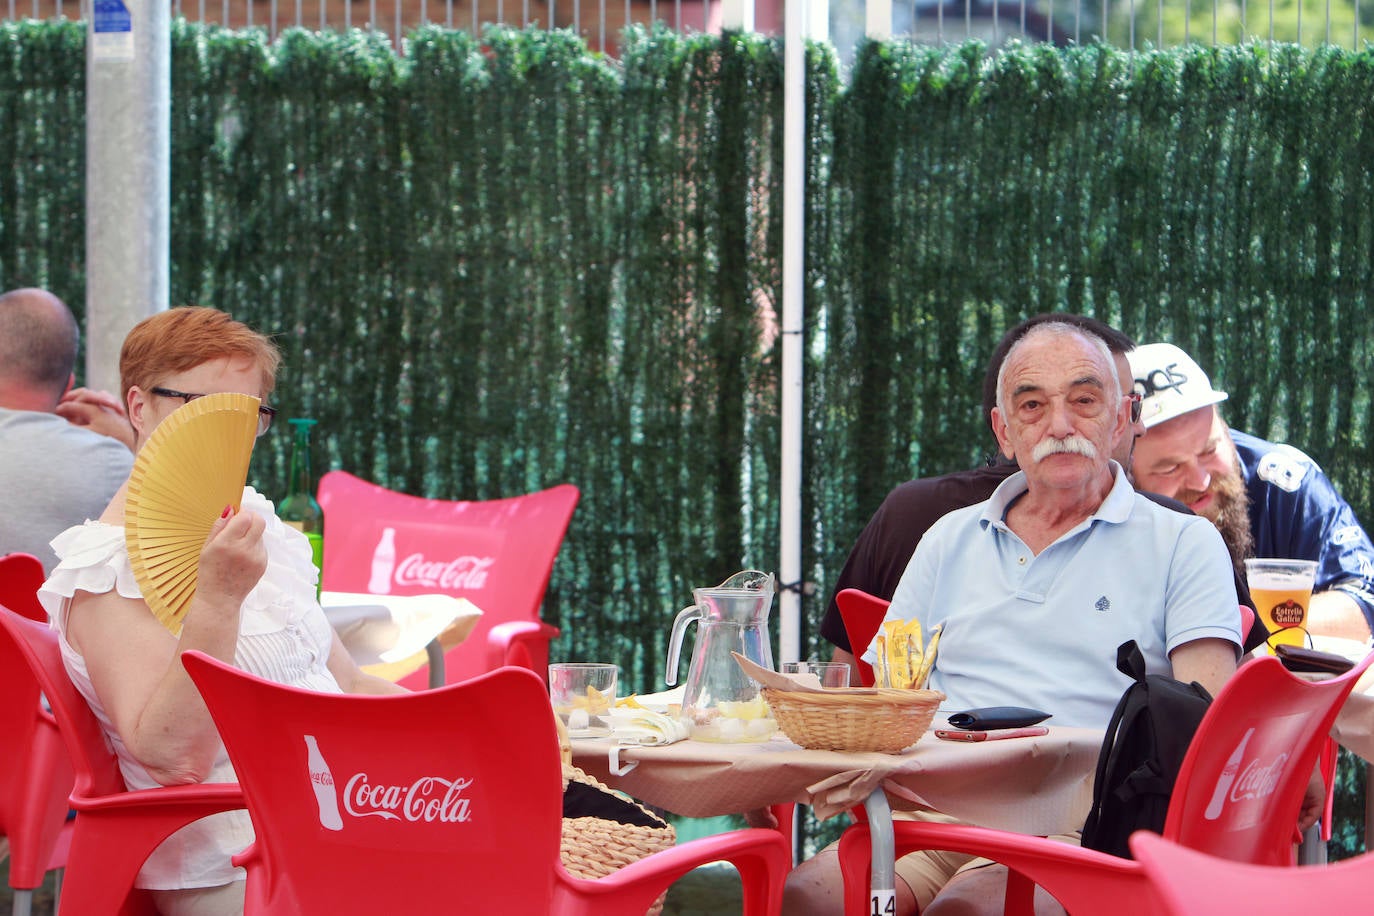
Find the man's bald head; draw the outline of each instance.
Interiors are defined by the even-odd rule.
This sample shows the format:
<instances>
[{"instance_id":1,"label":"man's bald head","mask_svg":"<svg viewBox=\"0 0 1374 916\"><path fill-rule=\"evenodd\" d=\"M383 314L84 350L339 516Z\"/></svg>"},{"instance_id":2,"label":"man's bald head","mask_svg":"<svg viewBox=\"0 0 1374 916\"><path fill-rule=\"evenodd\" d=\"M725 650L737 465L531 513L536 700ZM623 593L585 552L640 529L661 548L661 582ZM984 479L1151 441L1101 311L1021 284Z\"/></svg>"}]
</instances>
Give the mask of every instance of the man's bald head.
<instances>
[{"instance_id":1,"label":"man's bald head","mask_svg":"<svg viewBox=\"0 0 1374 916\"><path fill-rule=\"evenodd\" d=\"M0 295L0 391L23 391L50 396L54 407L71 382L78 350L79 328L70 310L59 298L44 290L24 287Z\"/></svg>"}]
</instances>

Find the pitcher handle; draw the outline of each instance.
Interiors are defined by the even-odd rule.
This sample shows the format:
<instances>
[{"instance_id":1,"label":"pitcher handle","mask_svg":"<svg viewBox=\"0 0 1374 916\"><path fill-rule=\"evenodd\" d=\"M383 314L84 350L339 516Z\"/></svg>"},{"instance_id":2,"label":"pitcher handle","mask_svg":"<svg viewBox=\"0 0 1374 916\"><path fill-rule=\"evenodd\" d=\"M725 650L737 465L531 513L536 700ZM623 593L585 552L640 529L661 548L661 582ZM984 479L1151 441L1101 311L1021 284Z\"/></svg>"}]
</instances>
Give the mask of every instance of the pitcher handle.
<instances>
[{"instance_id":1,"label":"pitcher handle","mask_svg":"<svg viewBox=\"0 0 1374 916\"><path fill-rule=\"evenodd\" d=\"M677 685L677 676L683 635L688 624L701 619L702 613L700 605L693 605L682 609L676 617L670 637L667 660L667 671L665 677L665 682L669 687Z\"/></svg>"}]
</instances>

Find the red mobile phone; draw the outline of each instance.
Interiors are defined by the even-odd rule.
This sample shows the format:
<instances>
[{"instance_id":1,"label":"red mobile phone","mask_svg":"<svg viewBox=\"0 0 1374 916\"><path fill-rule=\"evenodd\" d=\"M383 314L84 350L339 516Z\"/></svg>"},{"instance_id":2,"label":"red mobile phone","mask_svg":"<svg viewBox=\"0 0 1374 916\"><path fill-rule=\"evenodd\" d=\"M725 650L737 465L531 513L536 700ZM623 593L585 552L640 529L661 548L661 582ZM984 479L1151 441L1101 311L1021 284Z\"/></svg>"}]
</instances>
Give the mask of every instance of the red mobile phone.
<instances>
[{"instance_id":1,"label":"red mobile phone","mask_svg":"<svg viewBox=\"0 0 1374 916\"><path fill-rule=\"evenodd\" d=\"M1029 726L1025 727L987 731L981 731L936 729L934 733L937 738L954 741L975 742L1021 737L1040 736L1048 734L1048 728L1044 726Z\"/></svg>"}]
</instances>

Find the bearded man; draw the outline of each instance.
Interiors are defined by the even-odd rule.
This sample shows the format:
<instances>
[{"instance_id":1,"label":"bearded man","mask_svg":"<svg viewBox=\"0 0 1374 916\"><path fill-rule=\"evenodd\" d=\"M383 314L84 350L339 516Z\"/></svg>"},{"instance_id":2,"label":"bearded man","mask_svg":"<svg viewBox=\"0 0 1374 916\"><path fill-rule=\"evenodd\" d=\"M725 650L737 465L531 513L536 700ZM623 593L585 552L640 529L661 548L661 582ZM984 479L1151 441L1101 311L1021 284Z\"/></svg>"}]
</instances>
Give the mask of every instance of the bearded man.
<instances>
[{"instance_id":1,"label":"bearded man","mask_svg":"<svg viewBox=\"0 0 1374 916\"><path fill-rule=\"evenodd\" d=\"M1228 397L1227 393L1213 388L1207 375L1189 355L1173 344L1159 343L1137 347L1128 354L1136 392L1142 396L1142 420L1147 432L1137 440L1132 471L1137 488L1176 498L1217 525L1237 567L1248 556L1312 560L1318 563L1308 625L1310 633L1366 641L1374 624L1374 546L1349 505L1311 457L1291 446L1271 443L1227 427L1217 406Z\"/></svg>"}]
</instances>

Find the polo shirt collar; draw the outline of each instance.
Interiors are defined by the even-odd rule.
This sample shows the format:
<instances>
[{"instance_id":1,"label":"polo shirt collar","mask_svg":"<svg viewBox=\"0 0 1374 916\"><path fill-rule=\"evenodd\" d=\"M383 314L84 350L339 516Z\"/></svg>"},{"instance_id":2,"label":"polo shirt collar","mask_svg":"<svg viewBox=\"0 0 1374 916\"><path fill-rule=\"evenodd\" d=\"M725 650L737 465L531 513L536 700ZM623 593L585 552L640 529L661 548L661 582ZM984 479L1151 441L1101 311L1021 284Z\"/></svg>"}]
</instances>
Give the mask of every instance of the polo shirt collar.
<instances>
[{"instance_id":1,"label":"polo shirt collar","mask_svg":"<svg viewBox=\"0 0 1374 916\"><path fill-rule=\"evenodd\" d=\"M1109 463L1114 479L1113 487L1097 510L1085 522L1090 523L1096 519L1111 523L1122 523L1128 519L1134 504L1135 492L1119 464L1111 459ZM1025 471L1017 471L998 486L987 501L980 517L980 525L985 529L992 525L1002 523L1011 504L1029 489Z\"/></svg>"}]
</instances>

